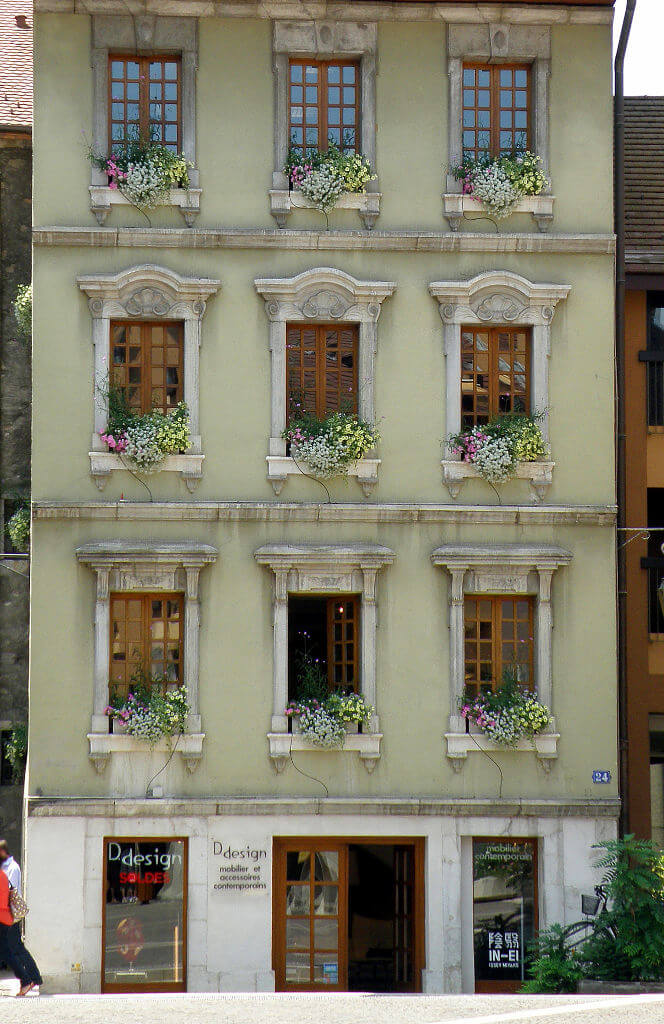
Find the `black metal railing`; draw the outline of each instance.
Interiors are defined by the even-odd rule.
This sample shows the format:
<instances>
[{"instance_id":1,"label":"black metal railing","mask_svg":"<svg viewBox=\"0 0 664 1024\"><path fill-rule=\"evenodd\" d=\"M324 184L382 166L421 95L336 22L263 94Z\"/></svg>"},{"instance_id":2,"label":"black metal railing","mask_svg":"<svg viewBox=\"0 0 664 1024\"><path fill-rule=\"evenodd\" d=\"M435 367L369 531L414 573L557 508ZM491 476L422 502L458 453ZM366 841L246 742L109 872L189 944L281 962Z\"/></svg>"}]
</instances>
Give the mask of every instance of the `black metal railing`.
<instances>
[{"instance_id":1,"label":"black metal railing","mask_svg":"<svg viewBox=\"0 0 664 1024\"><path fill-rule=\"evenodd\" d=\"M648 634L664 634L664 615L661 608L659 598L659 587L664 579L664 557L642 557L641 562L641 568L647 570L648 604Z\"/></svg>"}]
</instances>

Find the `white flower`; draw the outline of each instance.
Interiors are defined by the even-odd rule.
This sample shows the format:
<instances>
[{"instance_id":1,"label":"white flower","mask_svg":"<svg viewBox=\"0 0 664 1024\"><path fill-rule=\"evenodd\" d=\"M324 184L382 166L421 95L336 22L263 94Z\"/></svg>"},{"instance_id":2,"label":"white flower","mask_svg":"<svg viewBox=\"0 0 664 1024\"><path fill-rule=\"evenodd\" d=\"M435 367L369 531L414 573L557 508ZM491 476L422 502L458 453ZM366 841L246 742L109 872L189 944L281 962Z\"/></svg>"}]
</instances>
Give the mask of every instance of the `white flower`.
<instances>
[{"instance_id":1,"label":"white flower","mask_svg":"<svg viewBox=\"0 0 664 1024\"><path fill-rule=\"evenodd\" d=\"M144 161L131 164L128 169L126 179L122 182L121 190L134 205L148 209L154 207L160 203L169 192L170 185L164 178L162 167L146 158Z\"/></svg>"},{"instance_id":2,"label":"white flower","mask_svg":"<svg viewBox=\"0 0 664 1024\"><path fill-rule=\"evenodd\" d=\"M342 746L345 740L345 728L342 722L331 714L323 707L313 708L308 707L303 709L299 717L299 724L302 735L315 745L329 748L337 746Z\"/></svg>"},{"instance_id":3,"label":"white flower","mask_svg":"<svg viewBox=\"0 0 664 1024\"><path fill-rule=\"evenodd\" d=\"M483 203L488 212L499 219L508 216L523 193L517 184L511 181L502 167L497 162L484 167L478 167L473 174L473 195Z\"/></svg>"},{"instance_id":4,"label":"white flower","mask_svg":"<svg viewBox=\"0 0 664 1024\"><path fill-rule=\"evenodd\" d=\"M492 483L507 481L513 474L514 464L514 455L505 438L488 436L478 449L474 457L474 463L483 478Z\"/></svg>"},{"instance_id":5,"label":"white flower","mask_svg":"<svg viewBox=\"0 0 664 1024\"><path fill-rule=\"evenodd\" d=\"M322 478L327 478L346 473L348 466L348 461L343 450L333 444L326 435L319 435L291 445L294 461L305 463L311 470L313 475Z\"/></svg>"},{"instance_id":6,"label":"white flower","mask_svg":"<svg viewBox=\"0 0 664 1024\"><path fill-rule=\"evenodd\" d=\"M346 183L336 167L329 164L324 164L319 168L313 171L302 183L300 187L303 194L308 198L321 210L326 212L333 207L339 198L346 190Z\"/></svg>"}]
</instances>

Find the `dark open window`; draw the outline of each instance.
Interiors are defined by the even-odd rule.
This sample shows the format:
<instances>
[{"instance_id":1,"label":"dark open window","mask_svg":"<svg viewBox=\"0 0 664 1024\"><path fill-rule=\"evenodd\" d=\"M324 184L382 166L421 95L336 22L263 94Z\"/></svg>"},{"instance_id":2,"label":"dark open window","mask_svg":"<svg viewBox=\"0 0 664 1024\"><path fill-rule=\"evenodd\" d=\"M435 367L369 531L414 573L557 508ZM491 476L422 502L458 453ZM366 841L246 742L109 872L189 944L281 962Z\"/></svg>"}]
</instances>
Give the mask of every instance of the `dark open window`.
<instances>
[{"instance_id":1,"label":"dark open window","mask_svg":"<svg viewBox=\"0 0 664 1024\"><path fill-rule=\"evenodd\" d=\"M664 427L664 292L649 292L647 302L647 349L639 353L639 359L646 363L647 393L647 423L649 427Z\"/></svg>"},{"instance_id":2,"label":"dark open window","mask_svg":"<svg viewBox=\"0 0 664 1024\"><path fill-rule=\"evenodd\" d=\"M8 749L11 738L11 730L3 730L0 734L0 786L12 785L14 781L14 775L12 765L8 756Z\"/></svg>"},{"instance_id":3,"label":"dark open window","mask_svg":"<svg viewBox=\"0 0 664 1024\"><path fill-rule=\"evenodd\" d=\"M664 635L664 618L659 599L659 587L664 579L664 556L662 552L662 545L664 541L664 488L648 488L647 495L647 527L652 531L648 540L648 556L641 561L642 568L647 569L648 603L648 632L652 635Z\"/></svg>"},{"instance_id":4,"label":"dark open window","mask_svg":"<svg viewBox=\"0 0 664 1024\"><path fill-rule=\"evenodd\" d=\"M297 698L302 672L303 661L317 665L325 676L329 690L359 691L359 624L360 596L320 597L309 597L290 595L289 600L289 628L288 635L289 651L289 699Z\"/></svg>"}]
</instances>

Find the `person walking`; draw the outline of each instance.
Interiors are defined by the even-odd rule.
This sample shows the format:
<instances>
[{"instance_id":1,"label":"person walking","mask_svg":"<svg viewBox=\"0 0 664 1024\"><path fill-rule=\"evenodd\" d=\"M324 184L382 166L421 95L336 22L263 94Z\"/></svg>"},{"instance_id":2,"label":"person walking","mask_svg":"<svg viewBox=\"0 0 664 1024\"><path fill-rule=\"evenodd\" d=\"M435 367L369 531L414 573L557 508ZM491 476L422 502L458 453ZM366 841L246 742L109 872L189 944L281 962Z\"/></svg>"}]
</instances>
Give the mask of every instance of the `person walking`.
<instances>
[{"instance_id":1,"label":"person walking","mask_svg":"<svg viewBox=\"0 0 664 1024\"><path fill-rule=\"evenodd\" d=\"M21 983L18 996L24 996L30 991L43 983L38 967L23 942L20 923L14 921L9 904L9 893L12 888L20 894L22 881L20 867L11 854L7 842L0 838L0 962L5 961Z\"/></svg>"}]
</instances>

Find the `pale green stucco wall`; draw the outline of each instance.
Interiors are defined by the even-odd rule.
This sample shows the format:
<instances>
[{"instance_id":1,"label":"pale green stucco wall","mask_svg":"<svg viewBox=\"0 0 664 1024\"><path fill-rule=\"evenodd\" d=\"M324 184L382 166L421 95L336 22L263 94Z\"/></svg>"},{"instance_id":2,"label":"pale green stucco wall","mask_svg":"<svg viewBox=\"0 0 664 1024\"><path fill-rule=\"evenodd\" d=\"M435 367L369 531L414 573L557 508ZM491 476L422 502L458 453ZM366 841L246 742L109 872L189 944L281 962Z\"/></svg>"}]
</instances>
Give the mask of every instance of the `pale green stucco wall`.
<instances>
[{"instance_id":1,"label":"pale green stucco wall","mask_svg":"<svg viewBox=\"0 0 664 1024\"><path fill-rule=\"evenodd\" d=\"M202 573L200 705L207 737L203 762L196 774L182 776L182 795L221 793L319 796L321 789L289 769L277 777L268 763L266 735L272 710L271 576L254 563L253 552L264 542L380 542L396 550L396 564L380 574L377 690L384 744L380 763L370 777L353 754L296 755L302 769L323 779L332 794L498 796L498 772L481 754L471 756L461 775L452 773L443 751L448 712L448 576L430 565L430 552L444 541L559 543L575 556L554 578L554 708L561 735L559 759L547 777L530 754L497 756L504 772L502 796L595 797L590 770L615 767L615 662L613 532L608 528L550 527L256 524L78 521L36 522L33 540L30 793L110 795L108 777L97 776L88 759L86 738L92 706L93 574L75 561L75 548L86 541L109 539L199 540L219 547L219 563ZM255 277L284 277L315 266L334 266L362 279L395 280L397 293L382 305L376 365L376 412L382 435L380 482L370 501L447 502L439 467L445 428L445 367L440 316L426 288L434 280L467 278L491 268L515 271L534 281L571 284L571 291L554 316L550 365L550 435L556 470L547 501L556 504L613 504L613 266L611 256L500 254L451 255L259 250L39 247L35 251L33 497L37 500L90 501L100 498L88 471L93 412L91 319L85 298L74 284L78 273L113 272L141 263L155 262L184 274L222 278L222 292L209 303L203 326L200 402L205 474L194 499L276 499L264 475L270 416L270 363L266 315L252 285ZM272 88L270 25L266 21L202 19L198 81L198 151L203 195L198 227L273 227L267 197L272 171ZM446 230L440 197L447 158L447 80L444 24L379 24L378 167L384 200L378 229ZM552 29L551 142L556 231L611 232L610 27L557 26ZM89 204L85 140L91 129L90 23L85 16L36 17L35 224L96 226ZM149 481L155 500L192 500L177 474L160 474ZM110 480L103 499L146 499L145 489L125 472ZM284 500L321 500L319 485L290 479L281 495ZM460 501L496 505L492 489L467 482ZM500 490L503 503L529 502L526 484L513 483ZM329 487L335 501L363 500L353 482ZM178 211L162 211L151 217L155 225L182 227ZM110 227L139 224L135 212L114 209ZM293 215L291 226L322 227L320 214ZM332 214L332 225L358 228L355 214ZM500 231L534 230L530 219L501 223ZM615 785L603 787L601 796L615 795Z\"/></svg>"},{"instance_id":2,"label":"pale green stucco wall","mask_svg":"<svg viewBox=\"0 0 664 1024\"><path fill-rule=\"evenodd\" d=\"M203 192L197 226L275 227L267 197L273 169L273 82L270 21L204 19L200 19L197 88L197 152ZM378 36L377 89L377 165L383 197L378 229L447 230L440 198L447 166L447 75L445 25L441 22L407 23L380 22ZM598 232L612 230L612 151L609 26L553 26L550 90L550 138L552 183L556 200L554 230ZM35 224L96 224L89 207L89 166L85 157L92 131L92 82L89 17L81 15L43 15L36 17L35 113ZM314 210L292 214L288 227L323 228L325 219ZM146 223L132 211L116 207L107 223L114 226ZM164 210L149 215L153 225L182 226L179 210ZM536 231L531 218L521 217L500 224L500 231ZM332 212L331 226L358 228L355 212ZM485 220L477 223L478 230L494 230Z\"/></svg>"},{"instance_id":3,"label":"pale green stucco wall","mask_svg":"<svg viewBox=\"0 0 664 1024\"><path fill-rule=\"evenodd\" d=\"M201 574L201 649L200 704L206 736L204 759L194 776L183 776L182 795L227 794L322 795L322 789L288 767L277 777L268 762L266 737L272 711L272 573L256 565L252 553L265 542L323 543L378 542L396 551L395 564L381 571L378 595L380 624L377 634L377 704L384 736L381 760L371 776L352 753L294 753L301 769L322 779L332 795L392 794L406 796L499 796L498 770L481 753L471 754L461 774L455 775L445 756L443 742L449 711L448 670L448 575L429 561L434 547L457 540L563 544L574 553L573 561L554 575L553 703L560 735L560 756L548 776L538 767L533 753L493 755L504 771L503 796L566 798L598 795L590 780L592 768L615 768L614 603L610 581L613 565L613 541L611 529L438 526L274 524L124 523L68 521L36 524L32 595L32 634L31 793L40 788L44 795L110 794L107 778L96 775L87 758L87 738L92 707L94 573L76 562L75 547L100 538L194 540L216 545L220 560ZM614 786L603 786L601 795L614 795Z\"/></svg>"},{"instance_id":4,"label":"pale green stucco wall","mask_svg":"<svg viewBox=\"0 0 664 1024\"><path fill-rule=\"evenodd\" d=\"M394 296L384 301L379 321L375 377L377 421L382 434L380 480L371 500L445 501L449 497L441 481L440 462L445 431L445 365L442 324L437 303L428 293L429 281L467 278L497 265L540 281L571 284L570 298L559 304L553 321L550 366L550 432L553 457L557 464L547 501L607 504L613 502L612 296L611 257L553 256L456 256L372 254L128 249L38 249L35 270L35 336L49 339L35 350L34 497L93 499L99 495L89 472L88 447L93 425L92 375L93 367L92 323L86 299L74 282L79 273L117 271L137 263L157 263L187 275L220 277L223 289L209 304L204 318L201 354L201 428L206 462L196 498L273 499L265 462L270 425L270 359L267 316L252 283L257 276L289 276L313 266L333 266L361 278L394 280L397 286ZM114 474L103 496L146 498L146 490L126 472ZM149 484L155 498L188 498L180 477L171 473L152 478ZM281 495L286 500L319 500L326 495L315 482L291 478ZM484 484L468 482L459 500L495 504L497 495ZM361 500L361 489L353 481L332 483L335 500ZM503 502L529 501L527 484L519 481L504 487Z\"/></svg>"}]
</instances>

